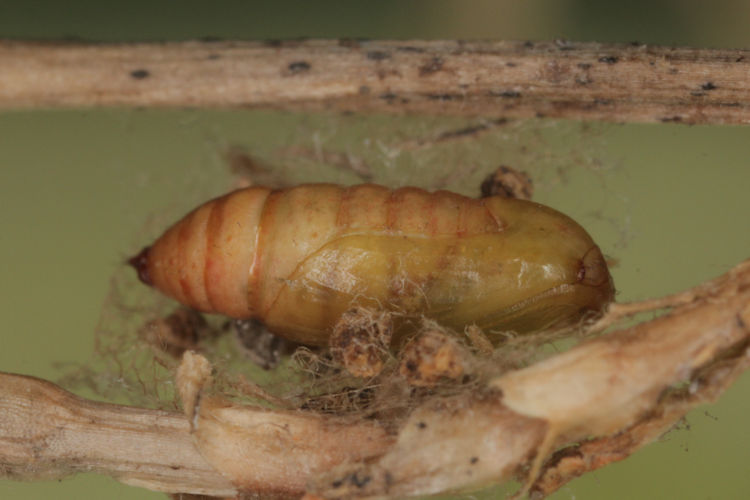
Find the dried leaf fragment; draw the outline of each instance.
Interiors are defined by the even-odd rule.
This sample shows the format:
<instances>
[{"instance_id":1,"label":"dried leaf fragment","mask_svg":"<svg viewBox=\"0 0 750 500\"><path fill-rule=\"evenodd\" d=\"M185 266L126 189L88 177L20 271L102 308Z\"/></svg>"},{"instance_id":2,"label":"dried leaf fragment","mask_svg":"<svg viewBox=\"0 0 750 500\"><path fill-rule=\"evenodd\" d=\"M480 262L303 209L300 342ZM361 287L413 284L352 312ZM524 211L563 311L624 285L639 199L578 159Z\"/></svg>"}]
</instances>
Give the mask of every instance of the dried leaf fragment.
<instances>
[{"instance_id":1,"label":"dried leaf fragment","mask_svg":"<svg viewBox=\"0 0 750 500\"><path fill-rule=\"evenodd\" d=\"M494 172L485 178L481 185L481 197L484 198L492 196L497 196L530 200L533 195L533 184L529 175L524 172L502 165Z\"/></svg>"},{"instance_id":2,"label":"dried leaf fragment","mask_svg":"<svg viewBox=\"0 0 750 500\"><path fill-rule=\"evenodd\" d=\"M359 307L346 312L335 325L330 340L330 351L334 360L345 367L350 374L359 377L371 377L380 373L388 356L393 330L393 325L391 313Z\"/></svg>"},{"instance_id":3,"label":"dried leaf fragment","mask_svg":"<svg viewBox=\"0 0 750 500\"><path fill-rule=\"evenodd\" d=\"M168 354L174 358L180 359L186 350L196 349L201 339L211 334L210 330L203 316L195 310L185 307L180 307L167 316L150 321L143 327L140 333L146 342L155 348Z\"/></svg>"},{"instance_id":4,"label":"dried leaf fragment","mask_svg":"<svg viewBox=\"0 0 750 500\"><path fill-rule=\"evenodd\" d=\"M456 341L450 334L437 329L433 328L421 332L403 348L400 357L399 373L405 378L410 385L426 387L435 386L442 378L457 379L465 373L464 360L466 354Z\"/></svg>"}]
</instances>

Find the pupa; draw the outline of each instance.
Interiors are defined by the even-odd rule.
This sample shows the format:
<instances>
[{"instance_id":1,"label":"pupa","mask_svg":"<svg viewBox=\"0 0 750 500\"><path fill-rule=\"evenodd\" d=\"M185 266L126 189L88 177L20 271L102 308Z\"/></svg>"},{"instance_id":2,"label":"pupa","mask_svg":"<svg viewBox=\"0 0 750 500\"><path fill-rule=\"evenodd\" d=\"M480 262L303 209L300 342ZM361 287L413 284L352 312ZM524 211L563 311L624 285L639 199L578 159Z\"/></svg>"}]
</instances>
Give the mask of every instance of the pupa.
<instances>
[{"instance_id":1,"label":"pupa","mask_svg":"<svg viewBox=\"0 0 750 500\"><path fill-rule=\"evenodd\" d=\"M251 187L238 190L203 204L172 226L151 245L130 260L141 280L189 307L238 319L251 318L262 321L269 330L292 341L310 345L326 345L334 325L345 312L357 306L389 311L397 320L394 339L400 338L423 317L461 332L466 325L477 325L496 343L504 332L522 333L575 324L587 315L599 313L614 297L614 285L601 250L582 227L566 215L535 202L496 196L474 199L446 191L429 192L415 187L392 189L370 183L347 187L330 184L310 184L282 189Z\"/></svg>"}]
</instances>

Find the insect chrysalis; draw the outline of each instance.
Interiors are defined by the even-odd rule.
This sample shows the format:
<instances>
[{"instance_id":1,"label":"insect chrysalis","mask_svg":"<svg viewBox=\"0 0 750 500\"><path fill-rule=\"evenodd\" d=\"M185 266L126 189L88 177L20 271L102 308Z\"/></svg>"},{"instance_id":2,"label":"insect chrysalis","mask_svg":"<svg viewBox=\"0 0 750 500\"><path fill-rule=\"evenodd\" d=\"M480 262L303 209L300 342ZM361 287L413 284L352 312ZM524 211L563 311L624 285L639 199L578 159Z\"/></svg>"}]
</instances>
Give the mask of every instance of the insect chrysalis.
<instances>
[{"instance_id":1,"label":"insect chrysalis","mask_svg":"<svg viewBox=\"0 0 750 500\"><path fill-rule=\"evenodd\" d=\"M411 186L394 190L371 184L344 187L328 184L313 184L278 190L256 187L241 189L203 204L166 231L155 243L130 260L143 281L191 308L238 318L254 318L263 321L269 330L296 342L324 346L337 320L354 306L390 311L397 320L394 338L398 338L423 316L459 332L472 323L487 332L526 332L576 323L586 314L599 311L614 298L613 283L601 251L584 229L569 217L536 202L492 196L477 200L446 191L428 192Z\"/></svg>"}]
</instances>

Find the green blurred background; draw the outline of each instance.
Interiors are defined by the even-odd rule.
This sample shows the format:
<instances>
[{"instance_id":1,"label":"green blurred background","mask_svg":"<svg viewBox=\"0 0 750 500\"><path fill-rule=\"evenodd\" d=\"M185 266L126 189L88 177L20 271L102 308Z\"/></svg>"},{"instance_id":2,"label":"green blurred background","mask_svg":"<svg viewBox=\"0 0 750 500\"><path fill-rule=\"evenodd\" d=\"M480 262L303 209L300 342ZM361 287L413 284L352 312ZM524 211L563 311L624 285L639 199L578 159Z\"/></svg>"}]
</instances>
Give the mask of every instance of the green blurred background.
<instances>
[{"instance_id":1,"label":"green blurred background","mask_svg":"<svg viewBox=\"0 0 750 500\"><path fill-rule=\"evenodd\" d=\"M231 182L222 154L230 145L239 145L296 181L330 180L349 183L358 181L353 173L329 168L316 157L296 157L290 148L299 145L350 154L367 160L377 182L430 185L435 176L449 180L449 187L469 193L484 174L502 162L530 172L537 183L537 199L581 220L617 264L613 269L621 301L678 291L721 273L750 254L750 129L744 127L582 124L571 122L535 121L500 127L475 142L412 150L403 145L478 120L310 115L256 111L41 110L0 112L0 315L6 322L0 337L0 370L58 380L66 363L88 363L92 356L94 332L106 303L112 275L122 271L123 260L178 214L200 201L229 188ZM638 1L634 2L536 1L224 2L131 2L0 2L0 37L22 39L81 39L99 41L154 41L213 37L243 39L316 37L513 39L553 39L737 48L750 48L750 2ZM750 492L750 438L746 416L750 407L750 376L745 375L717 404L691 412L684 426L633 457L572 482L555 495L555 499L679 498L686 499L740 499ZM83 498L156 499L165 497L94 475L82 475L62 481L31 483L0 481L0 499ZM502 493L493 490L475 496L492 499Z\"/></svg>"}]
</instances>

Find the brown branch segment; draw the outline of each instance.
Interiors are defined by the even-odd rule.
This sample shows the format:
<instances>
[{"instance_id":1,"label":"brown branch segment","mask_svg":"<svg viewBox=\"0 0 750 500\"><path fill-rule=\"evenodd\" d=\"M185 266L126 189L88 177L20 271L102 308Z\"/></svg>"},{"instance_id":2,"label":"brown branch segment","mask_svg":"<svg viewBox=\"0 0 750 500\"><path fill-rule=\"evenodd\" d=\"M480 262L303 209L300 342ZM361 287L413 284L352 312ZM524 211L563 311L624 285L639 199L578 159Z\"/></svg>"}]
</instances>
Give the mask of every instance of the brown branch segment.
<instances>
[{"instance_id":1,"label":"brown branch segment","mask_svg":"<svg viewBox=\"0 0 750 500\"><path fill-rule=\"evenodd\" d=\"M185 42L132 45L0 42L0 109L58 107L122 106L155 107L262 107L297 109L523 117L541 116L623 122L750 123L750 51L675 48L559 42L365 41L314 40L279 42Z\"/></svg>"},{"instance_id":2,"label":"brown branch segment","mask_svg":"<svg viewBox=\"0 0 750 500\"><path fill-rule=\"evenodd\" d=\"M34 480L58 478L78 472L96 472L110 475L125 483L158 491L234 496L237 492L230 482L218 473L203 459L194 446L188 422L183 414L93 402L76 396L49 382L31 377L0 373L0 478Z\"/></svg>"}]
</instances>

